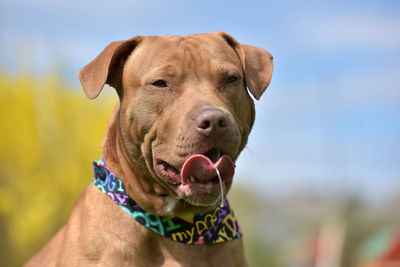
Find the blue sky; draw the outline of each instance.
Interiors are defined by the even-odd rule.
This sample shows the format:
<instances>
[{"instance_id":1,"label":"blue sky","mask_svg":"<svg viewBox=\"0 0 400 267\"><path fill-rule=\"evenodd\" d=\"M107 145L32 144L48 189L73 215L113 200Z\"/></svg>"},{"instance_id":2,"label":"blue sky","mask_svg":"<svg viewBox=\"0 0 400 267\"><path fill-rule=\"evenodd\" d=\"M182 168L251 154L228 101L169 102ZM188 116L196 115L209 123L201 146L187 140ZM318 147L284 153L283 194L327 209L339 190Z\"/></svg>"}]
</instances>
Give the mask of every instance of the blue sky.
<instances>
[{"instance_id":1,"label":"blue sky","mask_svg":"<svg viewBox=\"0 0 400 267\"><path fill-rule=\"evenodd\" d=\"M273 1L167 1L156 0L142 1L103 1L0 0L0 68L12 73L28 69L38 74L60 69L71 83L78 86L76 71L89 62L111 41L127 39L135 35L184 34L225 30L241 42L263 47L270 51L275 60L275 70L271 85L257 105L257 120L248 145L237 165L237 183L261 194L278 195L301 189L310 189L322 193L357 191L372 200L384 199L400 190L400 1Z\"/></svg>"}]
</instances>

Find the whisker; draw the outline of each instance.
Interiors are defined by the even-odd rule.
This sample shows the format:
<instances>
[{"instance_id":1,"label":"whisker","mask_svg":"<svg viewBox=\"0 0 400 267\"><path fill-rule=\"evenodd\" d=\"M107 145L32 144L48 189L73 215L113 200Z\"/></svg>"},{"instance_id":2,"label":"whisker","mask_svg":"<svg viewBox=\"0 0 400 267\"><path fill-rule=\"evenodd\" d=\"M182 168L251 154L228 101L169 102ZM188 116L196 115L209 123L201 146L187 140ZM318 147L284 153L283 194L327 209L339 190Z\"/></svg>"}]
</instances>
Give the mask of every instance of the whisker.
<instances>
[{"instance_id":1,"label":"whisker","mask_svg":"<svg viewBox=\"0 0 400 267\"><path fill-rule=\"evenodd\" d=\"M252 163L257 163L255 162L260 160L260 158L257 153L248 146L246 146L244 150L246 158L247 159L251 160Z\"/></svg>"}]
</instances>

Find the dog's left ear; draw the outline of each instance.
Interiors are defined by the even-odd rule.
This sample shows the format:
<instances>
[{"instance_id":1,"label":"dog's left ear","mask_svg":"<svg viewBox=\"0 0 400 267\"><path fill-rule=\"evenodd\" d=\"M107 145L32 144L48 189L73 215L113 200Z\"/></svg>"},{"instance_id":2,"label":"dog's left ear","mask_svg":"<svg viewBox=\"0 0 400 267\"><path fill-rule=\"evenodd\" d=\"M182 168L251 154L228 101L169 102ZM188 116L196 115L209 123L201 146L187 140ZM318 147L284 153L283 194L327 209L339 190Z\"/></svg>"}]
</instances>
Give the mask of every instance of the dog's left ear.
<instances>
[{"instance_id":1,"label":"dog's left ear","mask_svg":"<svg viewBox=\"0 0 400 267\"><path fill-rule=\"evenodd\" d=\"M108 84L116 89L120 96L122 94L120 86L122 75L122 68L127 58L134 49L140 42L142 38L140 37L136 37L128 40L112 42L92 61L78 72L78 75L82 86L88 98L93 99L97 97L100 93L105 84Z\"/></svg>"},{"instance_id":2,"label":"dog's left ear","mask_svg":"<svg viewBox=\"0 0 400 267\"><path fill-rule=\"evenodd\" d=\"M255 98L259 100L261 96L264 92L270 83L272 75L273 69L273 58L271 54L265 50L265 49L245 44L241 44L235 40L232 36L224 32L217 32L216 34L222 36L235 51L239 57L241 61L245 74L245 78L247 86L250 91Z\"/></svg>"}]
</instances>

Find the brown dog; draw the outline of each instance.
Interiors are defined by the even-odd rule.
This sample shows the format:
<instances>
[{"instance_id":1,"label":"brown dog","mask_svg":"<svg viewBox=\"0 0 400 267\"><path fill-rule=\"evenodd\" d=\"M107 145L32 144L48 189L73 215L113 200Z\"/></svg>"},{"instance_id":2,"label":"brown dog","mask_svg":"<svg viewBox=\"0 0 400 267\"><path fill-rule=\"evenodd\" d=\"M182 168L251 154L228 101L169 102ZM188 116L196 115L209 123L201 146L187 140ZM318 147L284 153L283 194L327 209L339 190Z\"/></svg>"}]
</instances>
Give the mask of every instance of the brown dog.
<instances>
[{"instance_id":1,"label":"brown dog","mask_svg":"<svg viewBox=\"0 0 400 267\"><path fill-rule=\"evenodd\" d=\"M128 195L147 213L172 217L187 217L214 211L221 201L221 189L226 196L232 182L233 162L245 146L255 118L254 104L247 91L246 86L256 99L260 98L270 82L273 66L271 55L263 49L239 43L225 32L184 36L170 36L136 37L125 41L113 42L92 62L78 72L85 94L91 99L96 97L106 83L114 87L119 95L120 102L115 109L102 143L102 152L107 168L120 178ZM162 236L137 222L91 183L77 202L68 222L42 250L28 262L27 266L227 266L246 266L241 238L222 243L198 245L180 243ZM181 239L191 236L186 234L173 237ZM220 171L221 181L216 178L216 170Z\"/></svg>"}]
</instances>

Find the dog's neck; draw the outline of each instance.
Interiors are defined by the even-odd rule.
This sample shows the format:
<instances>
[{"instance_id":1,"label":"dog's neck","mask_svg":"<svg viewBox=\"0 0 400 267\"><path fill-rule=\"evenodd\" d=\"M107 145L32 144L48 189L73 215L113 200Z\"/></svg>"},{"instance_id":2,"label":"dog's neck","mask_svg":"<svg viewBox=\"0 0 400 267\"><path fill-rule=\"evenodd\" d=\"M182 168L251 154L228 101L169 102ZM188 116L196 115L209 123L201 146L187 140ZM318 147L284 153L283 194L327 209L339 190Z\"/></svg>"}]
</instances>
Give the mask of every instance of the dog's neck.
<instances>
[{"instance_id":1,"label":"dog's neck","mask_svg":"<svg viewBox=\"0 0 400 267\"><path fill-rule=\"evenodd\" d=\"M241 238L242 233L237 221L229 207L228 201L226 199L223 207L218 207L213 211L205 213L201 213L186 217L163 217L148 212L144 210L126 193L124 184L108 168L102 159L94 163L94 170L95 178L93 182L95 186L110 198L131 217L144 226L153 231L165 237L180 243L198 245L220 243L235 239Z\"/></svg>"}]
</instances>

